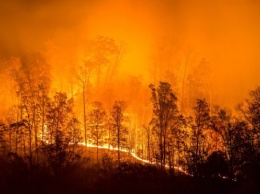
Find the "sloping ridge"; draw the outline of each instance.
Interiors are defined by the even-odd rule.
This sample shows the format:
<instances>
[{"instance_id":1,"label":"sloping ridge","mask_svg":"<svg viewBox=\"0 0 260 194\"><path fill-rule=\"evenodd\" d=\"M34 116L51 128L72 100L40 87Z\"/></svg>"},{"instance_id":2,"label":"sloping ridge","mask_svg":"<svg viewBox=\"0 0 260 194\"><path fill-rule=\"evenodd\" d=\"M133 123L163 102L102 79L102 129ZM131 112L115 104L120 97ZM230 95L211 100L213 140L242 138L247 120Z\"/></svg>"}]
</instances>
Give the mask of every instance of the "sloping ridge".
<instances>
[{"instance_id":1,"label":"sloping ridge","mask_svg":"<svg viewBox=\"0 0 260 194\"><path fill-rule=\"evenodd\" d=\"M141 157L137 156L137 154L133 151L132 151L125 149L121 149L120 147L119 151L124 153L128 153L132 157L138 161L142 163L154 165L155 165L157 164L148 160L142 159ZM79 144L85 147L92 148L96 148L98 147L98 149L105 150L114 151L118 151L118 148L117 147L107 146L97 146L92 144L89 144L81 143ZM174 166L174 169L185 174L185 175L192 176L192 175L187 172L180 167L176 166ZM169 166L167 165L164 167L169 168Z\"/></svg>"}]
</instances>

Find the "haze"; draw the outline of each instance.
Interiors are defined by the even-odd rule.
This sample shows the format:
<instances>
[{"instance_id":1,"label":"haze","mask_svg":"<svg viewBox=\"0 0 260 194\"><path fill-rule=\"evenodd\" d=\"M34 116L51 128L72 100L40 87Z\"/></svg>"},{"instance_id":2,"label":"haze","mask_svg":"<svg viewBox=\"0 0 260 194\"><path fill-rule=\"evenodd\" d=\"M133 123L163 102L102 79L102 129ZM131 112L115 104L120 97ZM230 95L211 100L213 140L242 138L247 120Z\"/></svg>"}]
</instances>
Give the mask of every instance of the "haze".
<instances>
[{"instance_id":1,"label":"haze","mask_svg":"<svg viewBox=\"0 0 260 194\"><path fill-rule=\"evenodd\" d=\"M187 73L192 71L204 57L210 67L211 71L213 99L215 103L232 108L246 97L249 91L259 84L260 44L260 2L256 0L234 1L221 0L209 1L167 0L148 1L118 0L76 1L68 0L48 1L44 0L36 1L11 0L0 2L0 55L4 58L12 56L18 56L28 51L32 52L36 51L46 53L53 66L53 76L57 83L62 76L70 72L70 64L80 48L84 47L87 41L92 39L99 35L112 38L117 42L124 45L126 50L121 62L119 70L121 77L128 75L142 76L147 84L152 83L159 80L159 74L156 79L150 74L155 63L164 71L177 69L181 70L186 61L185 56L189 50L192 58L187 66ZM6 70L6 64L1 62L1 71ZM61 79L66 80L66 76Z\"/></svg>"}]
</instances>

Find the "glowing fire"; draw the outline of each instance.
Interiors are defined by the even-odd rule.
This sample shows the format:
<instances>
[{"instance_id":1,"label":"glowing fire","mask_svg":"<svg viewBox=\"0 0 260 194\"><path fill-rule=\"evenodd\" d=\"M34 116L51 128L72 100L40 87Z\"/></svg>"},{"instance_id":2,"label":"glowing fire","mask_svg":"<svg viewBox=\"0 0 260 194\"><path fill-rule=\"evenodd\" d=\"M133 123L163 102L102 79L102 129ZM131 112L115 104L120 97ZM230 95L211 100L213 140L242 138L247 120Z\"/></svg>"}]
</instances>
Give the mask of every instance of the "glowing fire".
<instances>
[{"instance_id":1,"label":"glowing fire","mask_svg":"<svg viewBox=\"0 0 260 194\"><path fill-rule=\"evenodd\" d=\"M153 164L153 165L157 164L148 160L143 159L138 156L137 155L134 151L135 150L128 151L130 150L119 148L120 152L129 153L131 154L131 156L140 161L148 164ZM117 151L118 149L118 147L108 146L104 145L102 146L98 146L91 144L87 143L86 145L84 142L80 142L82 143L78 143L81 145L87 147L102 149L112 150L113 151ZM185 174L186 175L193 176L190 174L186 171L181 168L183 167L175 166L174 165L174 169ZM169 169L169 165L165 165L165 167Z\"/></svg>"},{"instance_id":2,"label":"glowing fire","mask_svg":"<svg viewBox=\"0 0 260 194\"><path fill-rule=\"evenodd\" d=\"M258 18L260 18L259 4L251 1L242 5L238 2L235 6L224 0L220 0L210 4L177 1L148 1L140 2L115 0L102 2L87 1L77 4L72 1L65 1L42 3L45 1L20 1L19 5L10 1L1 4L0 9L1 13L0 20L2 25L0 31L0 76L4 76L0 84L1 95L0 100L2 117L6 116L5 111L11 114L2 120L20 120L25 112L21 107L22 98L16 95L26 83L30 83L28 88L23 91L26 95L29 90L33 94L44 84L41 95L51 97L57 92L64 92L73 99L73 112L85 129L85 140L91 143L79 143L83 146L101 149L116 150L127 153L141 162L154 165L159 164L152 161L143 159L149 151L144 152L143 158L138 156L139 151L150 147L146 144L148 133L143 126L148 125L152 118L151 92L147 86L152 83L157 85L159 81L168 82L177 96L181 114L185 116L190 116L197 98L205 98L211 106L218 105L231 108L243 100L247 90L255 85L259 84L259 73L260 27ZM95 124L87 124L87 114L93 101L101 102L108 115L115 100L122 100L128 103L130 111L125 112L130 121L126 124L133 142L131 146L132 150L122 149L108 145L98 146L92 144L93 140L86 138L89 132L87 128L95 127ZM209 130L206 135L211 138L209 142L213 151L224 149L218 138L212 135ZM45 123L43 129L36 132L39 139L45 139L47 128ZM180 166L173 166L175 170L191 175ZM33 98L31 107L36 110L42 101L35 103ZM187 127L187 134L191 133L192 129ZM31 55L28 51L37 53L37 56ZM38 118L31 123L36 126ZM16 107L15 110L9 111L10 107ZM98 127L103 127L105 123L100 123ZM33 12L28 12L28 8L32 8ZM31 111L28 117L36 113Z\"/></svg>"}]
</instances>

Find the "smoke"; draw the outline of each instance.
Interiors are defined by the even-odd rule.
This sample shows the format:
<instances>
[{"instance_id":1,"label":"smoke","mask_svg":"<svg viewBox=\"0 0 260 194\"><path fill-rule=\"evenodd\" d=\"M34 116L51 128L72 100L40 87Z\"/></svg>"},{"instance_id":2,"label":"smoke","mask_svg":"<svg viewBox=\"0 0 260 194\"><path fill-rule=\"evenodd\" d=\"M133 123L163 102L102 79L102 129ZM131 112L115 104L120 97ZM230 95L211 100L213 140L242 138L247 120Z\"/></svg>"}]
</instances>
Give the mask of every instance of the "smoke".
<instances>
[{"instance_id":1,"label":"smoke","mask_svg":"<svg viewBox=\"0 0 260 194\"><path fill-rule=\"evenodd\" d=\"M20 54L21 52L32 51L38 51L43 49L45 42L51 39L57 39L70 42L70 39L64 39L69 36L77 36L82 20L86 20L86 14L91 8L92 4L89 0L87 5L82 1L75 2L70 0L62 1L44 1L42 0L38 1L26 0L28 1L18 0L11 0L9 1L1 1L0 6L0 18L1 24L0 35L1 51L3 55L7 55Z\"/></svg>"},{"instance_id":2,"label":"smoke","mask_svg":"<svg viewBox=\"0 0 260 194\"><path fill-rule=\"evenodd\" d=\"M172 51L160 56L165 58L160 66L165 66L169 69L173 69L184 63L184 56L187 49L191 49L198 59L205 58L211 66L213 74L213 89L216 95L215 102L232 107L245 98L247 92L259 84L259 65L260 59L259 55L260 45L260 4L257 0L237 1L218 0L213 1L197 0L199 1L177 0L134 1L106 0L88 1L58 0L54 1L48 0L35 1L31 0L11 0L0 2L0 55L7 56L19 55L24 52L33 51L46 52L46 43L50 42L62 49L56 57L66 57L76 51L80 47L84 47L85 41L100 35L107 36L127 45L127 51L122 62L120 72L127 74L143 75L151 83L151 67L154 62L154 56L158 55L158 47L164 48Z\"/></svg>"}]
</instances>

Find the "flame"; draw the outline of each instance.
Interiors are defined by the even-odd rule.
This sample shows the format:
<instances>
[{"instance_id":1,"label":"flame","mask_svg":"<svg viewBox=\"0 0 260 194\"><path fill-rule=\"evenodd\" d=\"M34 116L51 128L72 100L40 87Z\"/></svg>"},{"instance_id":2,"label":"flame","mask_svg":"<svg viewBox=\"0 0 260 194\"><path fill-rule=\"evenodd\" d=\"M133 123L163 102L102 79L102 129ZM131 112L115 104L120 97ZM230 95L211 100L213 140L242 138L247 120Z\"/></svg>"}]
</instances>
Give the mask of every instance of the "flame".
<instances>
[{"instance_id":1,"label":"flame","mask_svg":"<svg viewBox=\"0 0 260 194\"><path fill-rule=\"evenodd\" d=\"M93 101L101 101L106 110L110 111L114 100L126 100L129 104L131 109L127 113L132 122L129 126L135 135L139 135L140 128L151 120L152 109L149 104L150 92L147 86L158 81L167 81L172 84L173 90L177 96L181 96L180 91L183 90L188 102L189 106L193 106L191 98L206 98L210 100L210 104L217 104L231 108L245 98L247 90L259 84L259 67L260 61L259 52L260 48L259 1L249 1L245 3L237 2L236 5L224 0L214 1L210 3L202 1L197 3L191 2L158 0L154 1L122 1L118 0L104 1L85 1L78 4L70 0L44 3L40 1L4 1L0 7L0 20L2 25L0 31L0 52L6 59L10 56L23 56L27 51L42 53L50 64L52 81L50 92L51 98L56 91L65 92L76 100L74 111L78 120L83 121L83 103L87 104ZM86 87L86 103L82 99L83 88L75 78L76 73L72 70L84 65L89 56L88 50L91 42L98 36L108 37L114 40L121 53L113 57L109 56L110 61L104 65L101 69L93 68L88 76L88 83ZM19 104L19 97L16 98L17 86L11 76L6 76L7 67L18 64L20 60L14 60L10 63L1 62L0 67L1 78L0 89L2 93L0 100L2 106L7 108ZM156 164L151 161L140 158L134 150L119 149L122 152L128 152L135 158L143 163ZM118 148L106 145L97 147L102 149L119 150ZM176 170L188 174L182 167L174 166ZM221 145L216 139L215 150L219 150ZM142 144L143 140L139 141L136 137L136 147ZM80 143L91 148L96 145ZM100 56L100 52L89 54ZM97 61L96 66L102 65Z\"/></svg>"},{"instance_id":2,"label":"flame","mask_svg":"<svg viewBox=\"0 0 260 194\"><path fill-rule=\"evenodd\" d=\"M101 146L97 146L93 144L81 142L81 143L78 144L86 147L88 147L102 149L108 149L106 150L116 151L120 150L120 152L129 153L131 154L131 156L138 160L138 161L149 164L155 165L157 164L153 162L148 160L143 159L138 156L137 155L132 148L132 150L131 150L120 148L106 145ZM179 166L174 166L174 169L185 174L185 175L192 176L192 175L187 172L188 171L183 170L183 168ZM169 165L165 165L165 166L168 170L170 168Z\"/></svg>"}]
</instances>

